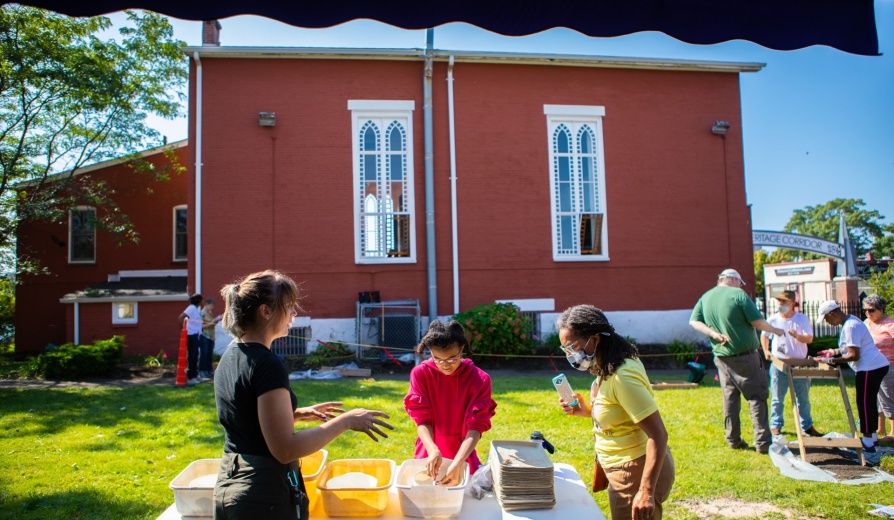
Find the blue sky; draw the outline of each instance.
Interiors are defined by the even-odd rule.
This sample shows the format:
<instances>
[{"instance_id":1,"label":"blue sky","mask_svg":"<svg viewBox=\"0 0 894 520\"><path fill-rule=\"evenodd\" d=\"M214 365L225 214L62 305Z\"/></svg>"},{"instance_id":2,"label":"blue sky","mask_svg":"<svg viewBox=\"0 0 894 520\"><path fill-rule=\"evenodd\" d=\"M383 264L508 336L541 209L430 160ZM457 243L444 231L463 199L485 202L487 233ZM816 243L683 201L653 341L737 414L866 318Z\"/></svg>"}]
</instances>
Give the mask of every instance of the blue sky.
<instances>
[{"instance_id":1,"label":"blue sky","mask_svg":"<svg viewBox=\"0 0 894 520\"><path fill-rule=\"evenodd\" d=\"M707 46L687 44L660 33L643 33L613 38L590 38L568 29L555 29L524 37L505 37L466 24L456 23L437 27L433 36L436 49L547 53L754 62L767 64L759 73L742 73L741 82L746 188L754 229L781 230L795 209L821 204L837 197L864 199L868 209L878 209L888 223L894 223L894 0L876 0L876 17L881 57L857 56L819 45L794 51L774 51L750 42L736 41ZM221 44L225 46L272 46L424 48L426 32L402 30L373 21L360 20L325 29L300 29L260 17L242 16L222 20ZM172 19L176 37L192 45L201 45L201 23ZM172 141L187 137L186 119L173 121L154 120L152 124ZM111 15L114 25L123 24L123 14Z\"/></svg>"}]
</instances>

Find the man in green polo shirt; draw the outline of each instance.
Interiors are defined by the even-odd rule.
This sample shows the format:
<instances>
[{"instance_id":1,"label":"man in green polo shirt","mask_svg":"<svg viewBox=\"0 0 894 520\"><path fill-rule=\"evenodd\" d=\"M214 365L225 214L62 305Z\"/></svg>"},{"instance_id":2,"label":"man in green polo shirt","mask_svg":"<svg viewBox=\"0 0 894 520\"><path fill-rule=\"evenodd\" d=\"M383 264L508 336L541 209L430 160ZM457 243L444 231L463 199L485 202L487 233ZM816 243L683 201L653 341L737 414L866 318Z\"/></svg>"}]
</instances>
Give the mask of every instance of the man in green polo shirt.
<instances>
[{"instance_id":1,"label":"man in green polo shirt","mask_svg":"<svg viewBox=\"0 0 894 520\"><path fill-rule=\"evenodd\" d=\"M755 448L759 453L768 454L771 436L768 424L768 387L767 372L763 369L758 352L760 345L755 328L781 337L785 332L769 324L763 317L752 300L741 288L745 284L735 269L727 269L719 274L717 286L706 292L695 305L689 323L694 329L710 338L723 396L726 441L732 449L748 448L741 436L741 427L739 417L742 396L748 401L754 430Z\"/></svg>"}]
</instances>

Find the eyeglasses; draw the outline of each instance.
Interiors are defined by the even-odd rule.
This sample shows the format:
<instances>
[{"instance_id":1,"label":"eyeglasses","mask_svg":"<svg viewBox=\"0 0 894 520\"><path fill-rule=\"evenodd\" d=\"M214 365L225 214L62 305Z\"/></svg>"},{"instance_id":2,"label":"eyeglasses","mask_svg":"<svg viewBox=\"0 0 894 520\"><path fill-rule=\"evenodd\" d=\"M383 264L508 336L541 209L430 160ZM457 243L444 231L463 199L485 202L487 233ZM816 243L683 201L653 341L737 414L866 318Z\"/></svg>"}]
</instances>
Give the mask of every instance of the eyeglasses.
<instances>
[{"instance_id":1,"label":"eyeglasses","mask_svg":"<svg viewBox=\"0 0 894 520\"><path fill-rule=\"evenodd\" d=\"M460 354L451 358L447 359L442 359L438 358L433 355L431 357L432 361L437 364L441 365L448 366L452 365L456 363L461 360L462 355L461 351Z\"/></svg>"},{"instance_id":2,"label":"eyeglasses","mask_svg":"<svg viewBox=\"0 0 894 520\"><path fill-rule=\"evenodd\" d=\"M560 349L567 355L571 353L572 352L574 347L583 337L579 337L579 338L568 345L561 345L560 343Z\"/></svg>"},{"instance_id":3,"label":"eyeglasses","mask_svg":"<svg viewBox=\"0 0 894 520\"><path fill-rule=\"evenodd\" d=\"M868 314L870 313L874 313L877 309L873 308L866 308L862 309Z\"/></svg>"}]
</instances>

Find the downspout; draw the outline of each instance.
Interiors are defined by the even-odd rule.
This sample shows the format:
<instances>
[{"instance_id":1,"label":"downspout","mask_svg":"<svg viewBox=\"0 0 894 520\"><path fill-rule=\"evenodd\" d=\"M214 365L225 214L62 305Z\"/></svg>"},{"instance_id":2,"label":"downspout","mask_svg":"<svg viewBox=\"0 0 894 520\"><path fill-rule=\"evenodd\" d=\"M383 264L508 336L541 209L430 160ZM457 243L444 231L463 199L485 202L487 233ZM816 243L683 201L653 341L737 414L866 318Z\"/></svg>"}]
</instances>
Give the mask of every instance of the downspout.
<instances>
[{"instance_id":1,"label":"downspout","mask_svg":"<svg viewBox=\"0 0 894 520\"><path fill-rule=\"evenodd\" d=\"M424 157L426 220L427 270L429 310L429 319L434 320L438 317L437 306L437 294L435 232L434 197L433 147L432 96L433 55L433 29L429 28L426 32L426 44L424 66L424 98L423 105L424 127Z\"/></svg>"},{"instance_id":2,"label":"downspout","mask_svg":"<svg viewBox=\"0 0 894 520\"><path fill-rule=\"evenodd\" d=\"M74 335L73 342L75 345L79 345L79 328L80 330L79 323L79 302L75 299L74 306Z\"/></svg>"},{"instance_id":3,"label":"downspout","mask_svg":"<svg viewBox=\"0 0 894 520\"><path fill-rule=\"evenodd\" d=\"M195 223L195 250L194 254L195 262L194 270L195 276L195 293L201 293L202 281L202 198L202 66L198 51L193 55L196 63L197 84L196 89L196 140L195 147L196 151L195 180L195 209L194 213Z\"/></svg>"},{"instance_id":4,"label":"downspout","mask_svg":"<svg viewBox=\"0 0 894 520\"><path fill-rule=\"evenodd\" d=\"M458 235L457 210L456 162L456 156L454 118L454 92L453 87L454 83L453 74L453 69L455 61L452 54L449 59L447 79L448 91L448 121L449 135L451 183L451 212L452 234L453 268L453 286L454 304L453 313L456 314L460 313L459 302Z\"/></svg>"}]
</instances>

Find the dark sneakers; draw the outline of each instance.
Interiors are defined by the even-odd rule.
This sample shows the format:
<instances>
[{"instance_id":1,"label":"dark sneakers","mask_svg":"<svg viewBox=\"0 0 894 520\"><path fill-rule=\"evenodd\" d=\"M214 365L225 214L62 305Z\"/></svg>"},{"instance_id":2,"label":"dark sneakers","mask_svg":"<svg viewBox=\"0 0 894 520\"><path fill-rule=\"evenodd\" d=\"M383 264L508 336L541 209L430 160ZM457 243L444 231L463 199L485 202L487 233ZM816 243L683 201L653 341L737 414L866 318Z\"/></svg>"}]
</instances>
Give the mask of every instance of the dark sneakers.
<instances>
[{"instance_id":1,"label":"dark sneakers","mask_svg":"<svg viewBox=\"0 0 894 520\"><path fill-rule=\"evenodd\" d=\"M811 437L822 437L825 435L817 430L816 430L814 426L811 426L810 428L803 431L803 433Z\"/></svg>"},{"instance_id":2,"label":"dark sneakers","mask_svg":"<svg viewBox=\"0 0 894 520\"><path fill-rule=\"evenodd\" d=\"M744 440L740 439L737 442L730 446L731 449L738 450L745 449L749 449L750 447Z\"/></svg>"},{"instance_id":3,"label":"dark sneakers","mask_svg":"<svg viewBox=\"0 0 894 520\"><path fill-rule=\"evenodd\" d=\"M758 446L754 449L759 453L762 454L766 454L765 455L769 453L769 445L760 445L762 446Z\"/></svg>"}]
</instances>

